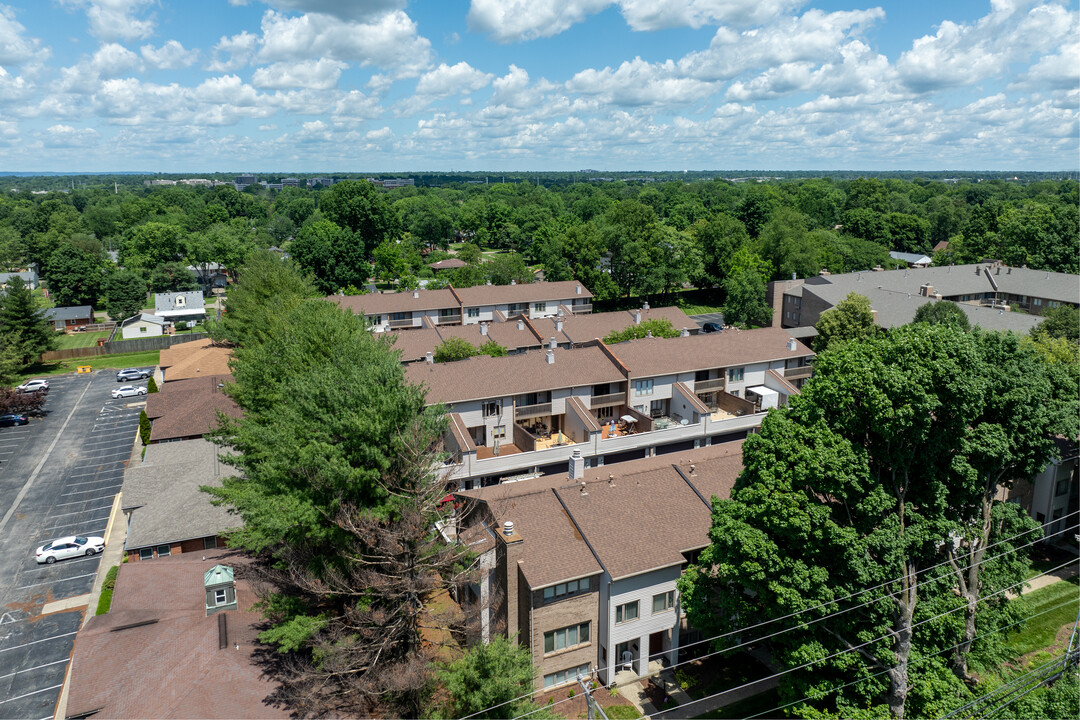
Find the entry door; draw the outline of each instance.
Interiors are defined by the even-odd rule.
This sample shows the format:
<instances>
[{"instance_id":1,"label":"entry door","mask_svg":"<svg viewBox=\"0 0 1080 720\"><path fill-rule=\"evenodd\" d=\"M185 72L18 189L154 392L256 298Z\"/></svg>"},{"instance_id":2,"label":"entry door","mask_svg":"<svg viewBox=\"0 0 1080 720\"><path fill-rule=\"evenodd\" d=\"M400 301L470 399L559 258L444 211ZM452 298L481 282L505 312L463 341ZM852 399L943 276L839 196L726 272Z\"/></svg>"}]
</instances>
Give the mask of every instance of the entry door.
<instances>
[{"instance_id":1,"label":"entry door","mask_svg":"<svg viewBox=\"0 0 1080 720\"><path fill-rule=\"evenodd\" d=\"M664 650L664 639L665 631L651 633L649 639L649 652L650 660L660 660L659 656Z\"/></svg>"}]
</instances>

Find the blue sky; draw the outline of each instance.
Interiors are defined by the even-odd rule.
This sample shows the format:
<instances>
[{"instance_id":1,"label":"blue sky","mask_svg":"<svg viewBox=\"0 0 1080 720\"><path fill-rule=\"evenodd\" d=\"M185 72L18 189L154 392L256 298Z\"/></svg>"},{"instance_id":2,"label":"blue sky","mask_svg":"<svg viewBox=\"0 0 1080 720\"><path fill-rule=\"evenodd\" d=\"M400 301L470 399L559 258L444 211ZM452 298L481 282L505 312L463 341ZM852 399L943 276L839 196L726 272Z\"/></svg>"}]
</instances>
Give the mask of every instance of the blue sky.
<instances>
[{"instance_id":1,"label":"blue sky","mask_svg":"<svg viewBox=\"0 0 1080 720\"><path fill-rule=\"evenodd\" d=\"M1052 0L903 0L876 5L833 0L276 0L0 0L0 171L215 171L378 172L438 170L899 169L1076 170L1079 152L1080 40L1076 2Z\"/></svg>"}]
</instances>

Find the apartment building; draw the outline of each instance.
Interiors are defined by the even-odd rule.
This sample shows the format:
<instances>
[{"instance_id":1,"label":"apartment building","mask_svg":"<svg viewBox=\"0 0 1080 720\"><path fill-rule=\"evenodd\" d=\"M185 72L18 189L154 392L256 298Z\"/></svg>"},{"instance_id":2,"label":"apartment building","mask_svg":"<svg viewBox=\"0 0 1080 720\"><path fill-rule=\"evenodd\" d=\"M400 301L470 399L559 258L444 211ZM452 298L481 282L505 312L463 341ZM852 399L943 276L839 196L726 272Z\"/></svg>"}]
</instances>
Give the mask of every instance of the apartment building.
<instances>
[{"instance_id":1,"label":"apartment building","mask_svg":"<svg viewBox=\"0 0 1080 720\"><path fill-rule=\"evenodd\" d=\"M467 325L485 322L501 322L516 316L537 319L556 315L561 307L565 314L592 313L592 294L578 282L544 282L504 286L486 285L460 289L453 288L395 293L377 293L355 296L331 296L327 298L356 313L365 315L375 332L449 325Z\"/></svg>"},{"instance_id":2,"label":"apartment building","mask_svg":"<svg viewBox=\"0 0 1080 720\"><path fill-rule=\"evenodd\" d=\"M811 328L817 324L821 313L833 307L853 292L869 297L879 327L887 328L910 323L919 307L929 302L948 300L958 303L973 325L988 330L1027 332L1039 322L1038 316L1048 309L1064 305L1080 306L1080 276L1005 266L995 261L977 264L942 267L916 267L887 271L882 269L833 275L824 271L817 277L770 282L768 288L768 300L773 308L773 327ZM1011 313L1013 305L1024 312Z\"/></svg>"},{"instance_id":3,"label":"apartment building","mask_svg":"<svg viewBox=\"0 0 1080 720\"><path fill-rule=\"evenodd\" d=\"M622 671L641 676L658 665L676 663L680 646L701 638L688 624L680 605L676 582L689 562L708 544L712 497L728 497L742 466L740 441L627 463L595 475L585 469L584 458L574 455L567 475L542 477L459 493L457 537L478 555L483 571L478 582L467 589L465 607L474 624L474 640L488 640L493 633L508 633L530 650L537 673L537 689L552 689L574 682L578 674L595 677L610 685Z\"/></svg>"},{"instance_id":4,"label":"apartment building","mask_svg":"<svg viewBox=\"0 0 1080 720\"><path fill-rule=\"evenodd\" d=\"M601 340L572 349L550 347L501 358L482 356L451 363L416 363L405 368L408 381L426 386L428 402L446 405L449 415L447 478L459 488L480 487L523 476L566 474L571 456L576 450L589 468L699 447L740 437L760 423L763 413L787 400L810 375L813 352L782 329L766 328L664 339L644 338L607 347Z\"/></svg>"}]
</instances>

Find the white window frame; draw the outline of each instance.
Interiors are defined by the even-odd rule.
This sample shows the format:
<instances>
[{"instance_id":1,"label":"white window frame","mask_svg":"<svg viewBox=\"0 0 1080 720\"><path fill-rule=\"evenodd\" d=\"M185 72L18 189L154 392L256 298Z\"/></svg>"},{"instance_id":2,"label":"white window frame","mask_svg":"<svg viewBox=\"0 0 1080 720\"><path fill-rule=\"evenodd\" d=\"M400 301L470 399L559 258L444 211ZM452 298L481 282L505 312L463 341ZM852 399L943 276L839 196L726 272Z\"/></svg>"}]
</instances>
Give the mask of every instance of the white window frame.
<instances>
[{"instance_id":1,"label":"white window frame","mask_svg":"<svg viewBox=\"0 0 1080 720\"><path fill-rule=\"evenodd\" d=\"M480 307L471 307L466 309L467 317L470 318L480 318Z\"/></svg>"},{"instance_id":2,"label":"white window frame","mask_svg":"<svg viewBox=\"0 0 1080 720\"><path fill-rule=\"evenodd\" d=\"M635 394L637 396L646 396L654 394L654 379L648 379L634 380Z\"/></svg>"},{"instance_id":3,"label":"white window frame","mask_svg":"<svg viewBox=\"0 0 1080 720\"><path fill-rule=\"evenodd\" d=\"M154 558L154 548L141 548L139 551L139 560L150 560Z\"/></svg>"},{"instance_id":4,"label":"white window frame","mask_svg":"<svg viewBox=\"0 0 1080 720\"><path fill-rule=\"evenodd\" d=\"M670 590L666 592L653 595L652 614L657 614L674 611L675 606L675 590ZM663 607L657 609L657 599L663 599Z\"/></svg>"},{"instance_id":5,"label":"white window frame","mask_svg":"<svg viewBox=\"0 0 1080 720\"><path fill-rule=\"evenodd\" d=\"M506 435L506 426L504 425L493 426L492 433L492 437L495 439L505 439Z\"/></svg>"},{"instance_id":6,"label":"white window frame","mask_svg":"<svg viewBox=\"0 0 1080 720\"><path fill-rule=\"evenodd\" d=\"M497 417L502 414L502 405L501 401L487 401L482 404L482 416L486 418Z\"/></svg>"},{"instance_id":7,"label":"white window frame","mask_svg":"<svg viewBox=\"0 0 1080 720\"><path fill-rule=\"evenodd\" d=\"M546 312L546 308L547 304L546 302L538 302L533 304L533 308L534 312Z\"/></svg>"},{"instance_id":8,"label":"white window frame","mask_svg":"<svg viewBox=\"0 0 1080 720\"><path fill-rule=\"evenodd\" d=\"M215 602L215 606L221 606L227 604L228 598L227 590L223 588L214 590L215 594L214 600Z\"/></svg>"},{"instance_id":9,"label":"white window frame","mask_svg":"<svg viewBox=\"0 0 1080 720\"><path fill-rule=\"evenodd\" d=\"M728 368L727 373L727 381L731 383L738 382L743 382L745 377L745 368Z\"/></svg>"}]
</instances>

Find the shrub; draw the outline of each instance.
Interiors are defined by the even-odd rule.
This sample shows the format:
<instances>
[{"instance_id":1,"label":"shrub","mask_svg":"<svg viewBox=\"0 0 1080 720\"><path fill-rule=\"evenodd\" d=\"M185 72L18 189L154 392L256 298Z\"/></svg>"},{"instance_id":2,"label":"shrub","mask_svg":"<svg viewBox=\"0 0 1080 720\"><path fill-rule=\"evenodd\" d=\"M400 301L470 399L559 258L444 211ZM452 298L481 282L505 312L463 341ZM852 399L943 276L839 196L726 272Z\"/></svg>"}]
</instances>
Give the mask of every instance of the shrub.
<instances>
[{"instance_id":1,"label":"shrub","mask_svg":"<svg viewBox=\"0 0 1080 720\"><path fill-rule=\"evenodd\" d=\"M434 362L438 363L462 360L477 355L477 350L472 344L460 337L450 337L441 343L435 350L433 357Z\"/></svg>"},{"instance_id":2,"label":"shrub","mask_svg":"<svg viewBox=\"0 0 1080 720\"><path fill-rule=\"evenodd\" d=\"M95 615L100 615L108 612L110 608L119 566L110 567L102 584L101 593L96 610Z\"/></svg>"},{"instance_id":3,"label":"shrub","mask_svg":"<svg viewBox=\"0 0 1080 720\"><path fill-rule=\"evenodd\" d=\"M147 384L147 393L155 393L159 392L158 386L154 378L150 377Z\"/></svg>"},{"instance_id":4,"label":"shrub","mask_svg":"<svg viewBox=\"0 0 1080 720\"><path fill-rule=\"evenodd\" d=\"M639 324L631 325L622 330L609 333L603 340L607 344L613 344L623 342L627 340L645 338L650 332L653 337L672 338L680 336L681 330L675 328L670 320L663 318L655 318L643 321Z\"/></svg>"},{"instance_id":5,"label":"shrub","mask_svg":"<svg viewBox=\"0 0 1080 720\"><path fill-rule=\"evenodd\" d=\"M179 321L175 323L175 329L178 331L186 331L188 328L188 323L185 321Z\"/></svg>"},{"instance_id":6,"label":"shrub","mask_svg":"<svg viewBox=\"0 0 1080 720\"><path fill-rule=\"evenodd\" d=\"M140 438L144 446L149 444L150 436L151 438L152 425L144 409L140 412L139 421L139 430Z\"/></svg>"}]
</instances>

